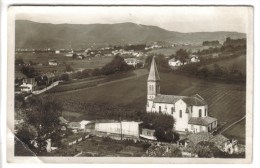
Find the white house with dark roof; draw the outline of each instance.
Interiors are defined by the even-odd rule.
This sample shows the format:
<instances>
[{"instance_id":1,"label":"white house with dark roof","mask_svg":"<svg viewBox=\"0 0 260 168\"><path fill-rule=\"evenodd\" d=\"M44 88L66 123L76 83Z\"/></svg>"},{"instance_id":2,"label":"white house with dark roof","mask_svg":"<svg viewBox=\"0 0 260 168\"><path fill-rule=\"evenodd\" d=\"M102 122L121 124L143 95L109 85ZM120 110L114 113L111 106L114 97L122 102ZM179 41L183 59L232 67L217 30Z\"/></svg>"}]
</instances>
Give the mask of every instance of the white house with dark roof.
<instances>
[{"instance_id":1,"label":"white house with dark roof","mask_svg":"<svg viewBox=\"0 0 260 168\"><path fill-rule=\"evenodd\" d=\"M155 62L154 58L153 58L147 82L147 99L146 112L154 112L164 114L172 115L175 120L175 131L186 131L195 133L200 132L210 132L215 129L216 129L217 125L217 119L212 117L208 116L208 106L206 101L198 94L190 96L169 95L165 95L160 93L160 79L158 71Z\"/></svg>"}]
</instances>

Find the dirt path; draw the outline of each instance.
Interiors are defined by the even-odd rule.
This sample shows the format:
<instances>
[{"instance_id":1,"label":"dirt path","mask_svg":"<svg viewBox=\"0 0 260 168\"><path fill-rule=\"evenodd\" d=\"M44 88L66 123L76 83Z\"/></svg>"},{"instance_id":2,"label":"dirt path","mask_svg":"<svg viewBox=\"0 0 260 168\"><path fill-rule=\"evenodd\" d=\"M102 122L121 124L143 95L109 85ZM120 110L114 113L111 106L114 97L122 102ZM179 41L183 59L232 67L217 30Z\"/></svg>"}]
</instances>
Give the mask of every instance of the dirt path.
<instances>
[{"instance_id":1,"label":"dirt path","mask_svg":"<svg viewBox=\"0 0 260 168\"><path fill-rule=\"evenodd\" d=\"M95 89L95 88L111 84L124 81L135 78L138 78L148 74L148 71L145 69L141 69L134 71L135 75L128 77L120 79L118 79L107 82L102 83L95 86L89 87L73 90L72 90L61 92L53 93L56 95L61 95L67 93L65 94L70 93L74 93L79 91L83 91L89 89Z\"/></svg>"},{"instance_id":2,"label":"dirt path","mask_svg":"<svg viewBox=\"0 0 260 168\"><path fill-rule=\"evenodd\" d=\"M222 134L223 133L229 129L233 126L241 121L247 117L245 116L240 119L236 121L224 129L217 134Z\"/></svg>"}]
</instances>

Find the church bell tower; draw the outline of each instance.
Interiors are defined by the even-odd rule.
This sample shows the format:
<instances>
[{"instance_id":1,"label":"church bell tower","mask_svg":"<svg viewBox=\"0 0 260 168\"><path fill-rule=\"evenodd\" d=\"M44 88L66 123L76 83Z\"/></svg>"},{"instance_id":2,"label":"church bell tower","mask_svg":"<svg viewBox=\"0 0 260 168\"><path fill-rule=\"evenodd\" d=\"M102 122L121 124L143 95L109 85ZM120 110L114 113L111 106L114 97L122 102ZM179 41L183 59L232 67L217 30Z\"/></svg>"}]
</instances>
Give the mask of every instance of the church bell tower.
<instances>
[{"instance_id":1,"label":"church bell tower","mask_svg":"<svg viewBox=\"0 0 260 168\"><path fill-rule=\"evenodd\" d=\"M150 70L147 82L147 100L150 101L148 100L153 100L159 93L160 95L160 80L159 75L155 61L155 58L153 57Z\"/></svg>"}]
</instances>

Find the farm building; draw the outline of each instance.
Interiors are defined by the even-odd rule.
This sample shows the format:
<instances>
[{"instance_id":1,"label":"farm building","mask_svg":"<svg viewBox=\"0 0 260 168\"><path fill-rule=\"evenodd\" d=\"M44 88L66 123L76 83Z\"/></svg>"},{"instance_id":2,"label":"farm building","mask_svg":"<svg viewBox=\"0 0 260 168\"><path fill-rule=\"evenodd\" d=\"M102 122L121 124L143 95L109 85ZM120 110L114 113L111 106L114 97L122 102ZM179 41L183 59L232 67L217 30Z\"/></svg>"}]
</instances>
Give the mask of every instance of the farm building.
<instances>
[{"instance_id":1,"label":"farm building","mask_svg":"<svg viewBox=\"0 0 260 168\"><path fill-rule=\"evenodd\" d=\"M156 140L158 139L154 136L155 130L153 129L142 128L141 131L142 129L140 136L142 138L150 140Z\"/></svg>"},{"instance_id":2,"label":"farm building","mask_svg":"<svg viewBox=\"0 0 260 168\"><path fill-rule=\"evenodd\" d=\"M196 133L199 132L210 132L216 129L218 124L217 123L217 119L209 116L208 113L208 106L206 101L198 94L191 96L167 95L160 94L160 79L155 62L154 58L153 58L147 83L147 99L146 112L154 112L164 114L172 115L176 121L175 128L176 131L183 131Z\"/></svg>"},{"instance_id":3,"label":"farm building","mask_svg":"<svg viewBox=\"0 0 260 168\"><path fill-rule=\"evenodd\" d=\"M109 134L120 135L118 136L122 135L123 137L132 138L139 138L140 133L140 129L139 124L140 126L141 122L129 121L123 121L119 122L115 121L102 121L100 122L96 122L95 125L95 131L98 132Z\"/></svg>"}]
</instances>

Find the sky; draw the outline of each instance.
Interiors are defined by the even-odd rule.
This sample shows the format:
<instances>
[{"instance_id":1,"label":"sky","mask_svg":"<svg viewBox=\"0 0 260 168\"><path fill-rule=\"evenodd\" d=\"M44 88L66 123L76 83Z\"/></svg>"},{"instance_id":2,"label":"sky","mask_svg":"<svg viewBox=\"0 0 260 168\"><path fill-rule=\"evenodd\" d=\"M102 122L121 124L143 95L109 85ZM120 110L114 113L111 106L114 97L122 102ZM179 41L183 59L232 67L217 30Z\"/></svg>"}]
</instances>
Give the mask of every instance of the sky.
<instances>
[{"instance_id":1,"label":"sky","mask_svg":"<svg viewBox=\"0 0 260 168\"><path fill-rule=\"evenodd\" d=\"M247 30L248 13L251 8L249 7L216 7L218 6L213 7L199 6L195 7L173 6L168 6L155 7L147 6L139 7L133 6L115 7L90 6L86 7L18 7L15 12L16 20L29 20L37 22L59 24L63 23L84 24L89 24L100 23L111 24L116 23L131 22L139 24L158 26L167 30L182 32L199 32L226 31L233 31L245 33Z\"/></svg>"}]
</instances>

